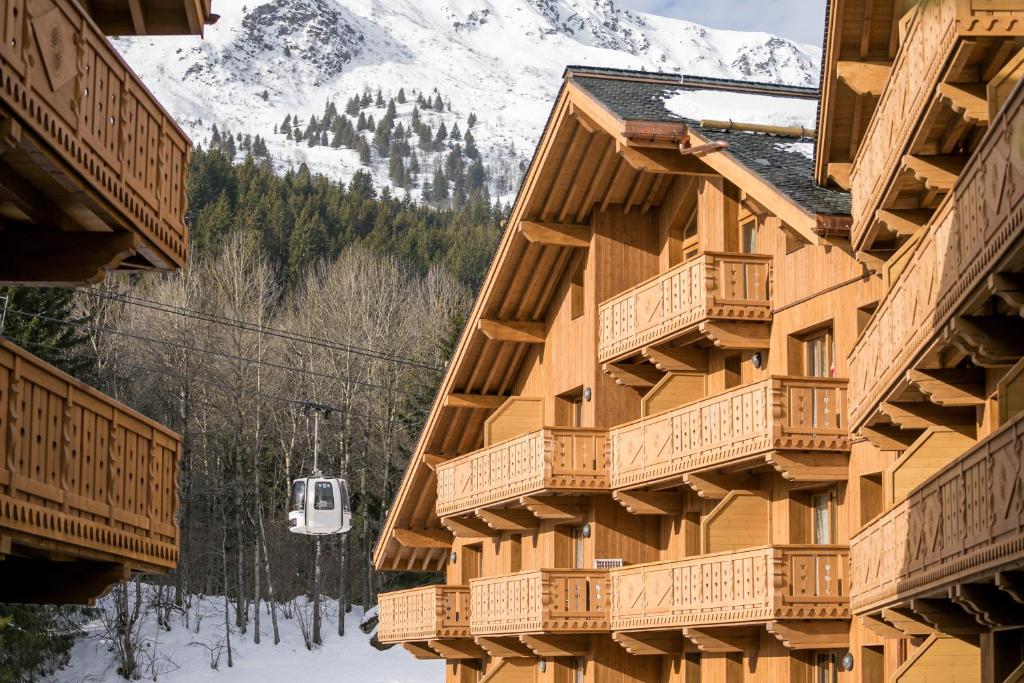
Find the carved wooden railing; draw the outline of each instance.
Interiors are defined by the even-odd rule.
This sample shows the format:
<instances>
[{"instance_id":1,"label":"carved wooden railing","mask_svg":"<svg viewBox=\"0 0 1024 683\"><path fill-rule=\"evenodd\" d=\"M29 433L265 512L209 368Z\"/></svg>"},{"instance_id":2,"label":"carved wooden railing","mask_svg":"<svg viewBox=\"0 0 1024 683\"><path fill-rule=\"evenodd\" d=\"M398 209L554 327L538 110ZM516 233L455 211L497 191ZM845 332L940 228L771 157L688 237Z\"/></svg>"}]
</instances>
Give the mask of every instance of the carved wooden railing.
<instances>
[{"instance_id":1,"label":"carved wooden railing","mask_svg":"<svg viewBox=\"0 0 1024 683\"><path fill-rule=\"evenodd\" d=\"M910 262L892 285L850 354L850 415L852 428L860 427L891 388L902 379L916 357L947 328L960 305L984 281L1024 231L1024 163L1015 137L1024 121L1024 90L1017 89L993 123L981 144L965 168L951 194L914 246Z\"/></svg>"},{"instance_id":2,"label":"carved wooden railing","mask_svg":"<svg viewBox=\"0 0 1024 683\"><path fill-rule=\"evenodd\" d=\"M739 387L677 408L616 427L609 432L610 449L611 485L616 488L649 483L779 450L848 451L849 445L846 412L846 381L827 378L795 377L773 377Z\"/></svg>"},{"instance_id":3,"label":"carved wooden railing","mask_svg":"<svg viewBox=\"0 0 1024 683\"><path fill-rule=\"evenodd\" d=\"M474 636L508 634L593 632L609 630L608 572L604 570L543 569L521 572L509 575L471 580L470 584L471 600L471 632Z\"/></svg>"},{"instance_id":4,"label":"carved wooden railing","mask_svg":"<svg viewBox=\"0 0 1024 683\"><path fill-rule=\"evenodd\" d=\"M63 373L6 340L0 339L0 500L0 534L20 544L72 555L123 563L137 569L160 571L175 567L178 557L178 531L175 519L178 505L177 468L182 442L177 434Z\"/></svg>"},{"instance_id":5,"label":"carved wooden railing","mask_svg":"<svg viewBox=\"0 0 1024 683\"><path fill-rule=\"evenodd\" d=\"M607 431L577 428L545 428L538 431L458 457L437 467L437 513L443 516L457 514L480 507L509 501L517 497L548 491L565 492L585 492L608 488Z\"/></svg>"},{"instance_id":6,"label":"carved wooden railing","mask_svg":"<svg viewBox=\"0 0 1024 683\"><path fill-rule=\"evenodd\" d=\"M999 569L1018 568L1024 556L1024 488L1020 479L1024 468L1024 414L1021 414L933 476L885 513L854 535L851 541L853 583L851 606L855 613L862 614L914 598L935 593L968 577L993 576Z\"/></svg>"},{"instance_id":7,"label":"carved wooden railing","mask_svg":"<svg viewBox=\"0 0 1024 683\"><path fill-rule=\"evenodd\" d=\"M709 253L660 274L601 304L599 308L599 361L609 361L676 334L700 322L711 319L753 321L766 321L771 319L771 257L758 255Z\"/></svg>"},{"instance_id":8,"label":"carved wooden railing","mask_svg":"<svg viewBox=\"0 0 1024 683\"><path fill-rule=\"evenodd\" d=\"M993 3L989 0L936 0L918 3L888 80L850 169L854 220L851 237L854 247L860 247L881 201L895 177L903 156L908 153L911 140L917 131L925 111L935 94L941 77L960 40L979 36L1024 35L1024 8L1009 9L1009 3Z\"/></svg>"},{"instance_id":9,"label":"carved wooden railing","mask_svg":"<svg viewBox=\"0 0 1024 683\"><path fill-rule=\"evenodd\" d=\"M44 226L50 229L131 232L139 238L135 267L142 265L168 270L185 264L188 240L183 218L187 207L187 177L191 142L122 59L76 0L36 0L29 2L6 1L0 17L0 118L9 120L3 127L2 146L17 148L17 168L35 186L28 196L15 184L8 187L28 207L47 200L60 210L51 212L58 224Z\"/></svg>"},{"instance_id":10,"label":"carved wooden railing","mask_svg":"<svg viewBox=\"0 0 1024 683\"><path fill-rule=\"evenodd\" d=\"M469 588L465 586L433 585L379 595L379 614L378 639L385 643L392 643L431 640L445 638L469 638L470 612Z\"/></svg>"},{"instance_id":11,"label":"carved wooden railing","mask_svg":"<svg viewBox=\"0 0 1024 683\"><path fill-rule=\"evenodd\" d=\"M613 569L610 574L612 596L611 623L613 630L655 629L694 626L755 623L776 619L840 619L849 617L849 549L839 546L786 545L759 547Z\"/></svg>"}]
</instances>

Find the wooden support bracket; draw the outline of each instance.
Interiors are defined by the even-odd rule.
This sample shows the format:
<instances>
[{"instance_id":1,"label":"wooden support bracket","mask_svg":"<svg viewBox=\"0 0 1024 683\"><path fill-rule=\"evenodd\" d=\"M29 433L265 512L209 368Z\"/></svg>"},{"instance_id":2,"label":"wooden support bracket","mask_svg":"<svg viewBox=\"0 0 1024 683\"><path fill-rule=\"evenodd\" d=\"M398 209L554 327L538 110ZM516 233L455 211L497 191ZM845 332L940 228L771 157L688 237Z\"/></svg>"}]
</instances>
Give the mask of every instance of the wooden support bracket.
<instances>
[{"instance_id":1,"label":"wooden support bracket","mask_svg":"<svg viewBox=\"0 0 1024 683\"><path fill-rule=\"evenodd\" d=\"M519 223L519 230L528 241L535 244L550 246L580 248L587 248L590 244L591 228L586 225L528 221L522 219Z\"/></svg>"},{"instance_id":2,"label":"wooden support bracket","mask_svg":"<svg viewBox=\"0 0 1024 683\"><path fill-rule=\"evenodd\" d=\"M523 635L519 636L520 641L539 657L575 657L588 655L591 647L589 635L546 635Z\"/></svg>"},{"instance_id":3,"label":"wooden support bracket","mask_svg":"<svg viewBox=\"0 0 1024 683\"><path fill-rule=\"evenodd\" d=\"M447 530L405 529L394 529L392 533L394 540L406 548L423 549L440 548L445 549L450 548L454 540L452 534Z\"/></svg>"},{"instance_id":4,"label":"wooden support bracket","mask_svg":"<svg viewBox=\"0 0 1024 683\"><path fill-rule=\"evenodd\" d=\"M543 322L527 322L500 320L492 320L480 319L477 328L488 338L495 341L516 342L534 344L543 344L545 340L545 326Z\"/></svg>"},{"instance_id":5,"label":"wooden support bracket","mask_svg":"<svg viewBox=\"0 0 1024 683\"><path fill-rule=\"evenodd\" d=\"M514 509L478 509L474 514L489 527L497 531L529 532L539 528L539 519L528 510Z\"/></svg>"},{"instance_id":6,"label":"wooden support bracket","mask_svg":"<svg viewBox=\"0 0 1024 683\"><path fill-rule=\"evenodd\" d=\"M686 511L686 493L682 491L615 491L612 496L629 512L638 515L671 515L680 514Z\"/></svg>"}]
</instances>

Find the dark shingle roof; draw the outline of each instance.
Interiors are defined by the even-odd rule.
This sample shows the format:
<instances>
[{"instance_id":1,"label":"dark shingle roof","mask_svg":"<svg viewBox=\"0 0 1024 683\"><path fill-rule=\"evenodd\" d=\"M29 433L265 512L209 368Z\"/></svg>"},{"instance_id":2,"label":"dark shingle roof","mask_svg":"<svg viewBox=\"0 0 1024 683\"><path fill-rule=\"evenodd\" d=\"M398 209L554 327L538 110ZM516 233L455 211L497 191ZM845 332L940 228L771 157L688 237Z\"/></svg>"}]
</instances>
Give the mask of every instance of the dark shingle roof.
<instances>
[{"instance_id":1,"label":"dark shingle roof","mask_svg":"<svg viewBox=\"0 0 1024 683\"><path fill-rule=\"evenodd\" d=\"M851 198L848 192L819 186L815 183L813 175L813 159L814 141L738 131L725 131L691 126L697 134L711 141L722 141L730 143L729 152L746 167L758 174L784 194L812 214L835 215L851 215ZM797 150L797 145L806 145L809 149L809 155Z\"/></svg>"},{"instance_id":2,"label":"dark shingle roof","mask_svg":"<svg viewBox=\"0 0 1024 683\"><path fill-rule=\"evenodd\" d=\"M701 136L713 141L727 141L730 145L729 153L810 213L830 215L849 215L851 211L850 196L845 191L819 187L813 179L813 141L804 139L803 144L812 146L809 150L800 150L792 145L802 139L755 133L702 128L696 120L689 119L668 109L665 100L676 93L698 90L723 90L801 99L817 98L818 93L816 89L705 78L620 70L602 70L583 67L569 67L565 73L570 79L623 121L668 122L684 122Z\"/></svg>"}]
</instances>

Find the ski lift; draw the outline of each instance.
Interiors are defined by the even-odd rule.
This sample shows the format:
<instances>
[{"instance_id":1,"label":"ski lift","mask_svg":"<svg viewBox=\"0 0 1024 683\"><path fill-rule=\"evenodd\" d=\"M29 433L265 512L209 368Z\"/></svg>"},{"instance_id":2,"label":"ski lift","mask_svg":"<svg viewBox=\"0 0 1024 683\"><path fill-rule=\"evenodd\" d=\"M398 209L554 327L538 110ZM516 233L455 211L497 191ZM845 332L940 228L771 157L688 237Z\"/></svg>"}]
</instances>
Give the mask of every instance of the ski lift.
<instances>
[{"instance_id":1,"label":"ski lift","mask_svg":"<svg viewBox=\"0 0 1024 683\"><path fill-rule=\"evenodd\" d=\"M289 532L306 535L330 535L348 532L351 528L351 514L347 484L343 479L315 476L293 480L291 502L291 510L289 514Z\"/></svg>"}]
</instances>

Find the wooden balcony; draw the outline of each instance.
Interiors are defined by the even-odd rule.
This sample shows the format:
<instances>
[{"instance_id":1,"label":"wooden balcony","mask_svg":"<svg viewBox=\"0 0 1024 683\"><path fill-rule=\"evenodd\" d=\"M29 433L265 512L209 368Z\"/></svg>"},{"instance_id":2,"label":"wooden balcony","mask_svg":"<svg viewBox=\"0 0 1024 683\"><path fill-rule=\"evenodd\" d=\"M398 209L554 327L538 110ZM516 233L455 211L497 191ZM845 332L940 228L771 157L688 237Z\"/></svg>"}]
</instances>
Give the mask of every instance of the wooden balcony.
<instances>
[{"instance_id":1,"label":"wooden balcony","mask_svg":"<svg viewBox=\"0 0 1024 683\"><path fill-rule=\"evenodd\" d=\"M689 627L756 624L781 619L849 619L849 550L840 546L787 545L761 547L704 555L678 560L637 565L611 570L611 625L613 630L653 630Z\"/></svg>"},{"instance_id":2,"label":"wooden balcony","mask_svg":"<svg viewBox=\"0 0 1024 683\"><path fill-rule=\"evenodd\" d=\"M94 21L105 34L113 36L144 35L202 35L205 26L213 23L219 18L212 13L211 0L88 0L85 4Z\"/></svg>"},{"instance_id":3,"label":"wooden balcony","mask_svg":"<svg viewBox=\"0 0 1024 683\"><path fill-rule=\"evenodd\" d=\"M535 432L458 457L437 467L437 515L442 516L461 514L478 508L510 502L520 497L542 493L584 493L608 489L607 432L603 430L572 428L545 428Z\"/></svg>"},{"instance_id":4,"label":"wooden balcony","mask_svg":"<svg viewBox=\"0 0 1024 683\"><path fill-rule=\"evenodd\" d=\"M851 607L856 614L866 614L924 597L950 597L959 583L969 581L978 587L1009 568L995 583L1010 592L1001 599L1011 605L1021 594L1021 584L1007 583L1024 562L1024 498L1020 478L1024 465L1024 413L949 464L852 537L851 549L854 584L851 593Z\"/></svg>"},{"instance_id":5,"label":"wooden balcony","mask_svg":"<svg viewBox=\"0 0 1024 683\"><path fill-rule=\"evenodd\" d=\"M905 29L905 35L876 108L853 160L850 177L853 206L852 244L858 249L870 248L879 219L875 212L891 203L895 209L919 207L896 205L895 197L903 178L915 175L924 180L923 194L934 197L948 191L947 180L955 180L956 171L941 167L945 157L953 151L955 140L945 144L953 129L963 132L969 126L987 123L988 114L984 111L984 87L980 88L981 107L973 106L978 97L963 83L942 84L952 87L943 91L940 85L944 79L988 81L1012 51L1008 49L1001 53L994 42L1002 38L1024 35L1024 10L1013 3L1000 3L987 0L936 0L918 3ZM938 166L923 173L918 158L912 155L929 154ZM943 98L950 102L952 109L946 110ZM921 208L936 208L925 203Z\"/></svg>"},{"instance_id":6,"label":"wooden balcony","mask_svg":"<svg viewBox=\"0 0 1024 683\"><path fill-rule=\"evenodd\" d=\"M601 304L599 308L599 337L598 355L601 362L612 361L638 352L645 346L662 342L689 332L699 332L701 326L718 321L765 322L771 320L771 258L765 255L706 253L697 258L677 266Z\"/></svg>"},{"instance_id":7,"label":"wooden balcony","mask_svg":"<svg viewBox=\"0 0 1024 683\"><path fill-rule=\"evenodd\" d=\"M426 641L448 638L469 638L470 617L469 588L464 586L433 585L379 595L379 624L377 632L378 638L382 643L394 643Z\"/></svg>"},{"instance_id":8,"label":"wooden balcony","mask_svg":"<svg viewBox=\"0 0 1024 683\"><path fill-rule=\"evenodd\" d=\"M0 278L1 282L55 285L78 285L100 281L107 271L174 270L184 265L187 253L186 208L190 141L126 64L76 0L41 0L26 4L16 3L0 14L0 77L0 218L4 224L0 236Z\"/></svg>"},{"instance_id":9,"label":"wooden balcony","mask_svg":"<svg viewBox=\"0 0 1024 683\"><path fill-rule=\"evenodd\" d=\"M63 373L7 341L0 339L0 422L5 436L0 441L0 561L0 602L15 599L19 602L83 602L94 597L130 570L161 572L175 567L178 557L178 531L175 518L178 506L177 467L182 441L177 434Z\"/></svg>"},{"instance_id":10,"label":"wooden balcony","mask_svg":"<svg viewBox=\"0 0 1024 683\"><path fill-rule=\"evenodd\" d=\"M693 472L748 461L766 460L782 471L795 463L786 461L784 451L847 452L850 448L846 417L846 381L826 378L794 377L772 377L765 380L737 387L720 394L614 428L609 434L610 448L611 484L613 488L635 487L669 480Z\"/></svg>"},{"instance_id":11,"label":"wooden balcony","mask_svg":"<svg viewBox=\"0 0 1024 683\"><path fill-rule=\"evenodd\" d=\"M1024 234L1024 223L1017 218L1024 195L1024 174L1011 141L1024 122L1024 90L1018 89L1010 98L960 176L950 196L900 259L901 269L893 275L886 295L861 335L850 356L850 410L851 428L860 428L890 396L925 352L943 337L974 351L977 342L965 338L955 323L981 288L992 286L991 277L1013 258L1014 246Z\"/></svg>"},{"instance_id":12,"label":"wooden balcony","mask_svg":"<svg viewBox=\"0 0 1024 683\"><path fill-rule=\"evenodd\" d=\"M470 584L471 604L471 632L473 636L539 634L561 634L607 632L609 628L608 572L601 570L551 570L546 569L520 572L510 575L472 580Z\"/></svg>"}]
</instances>

